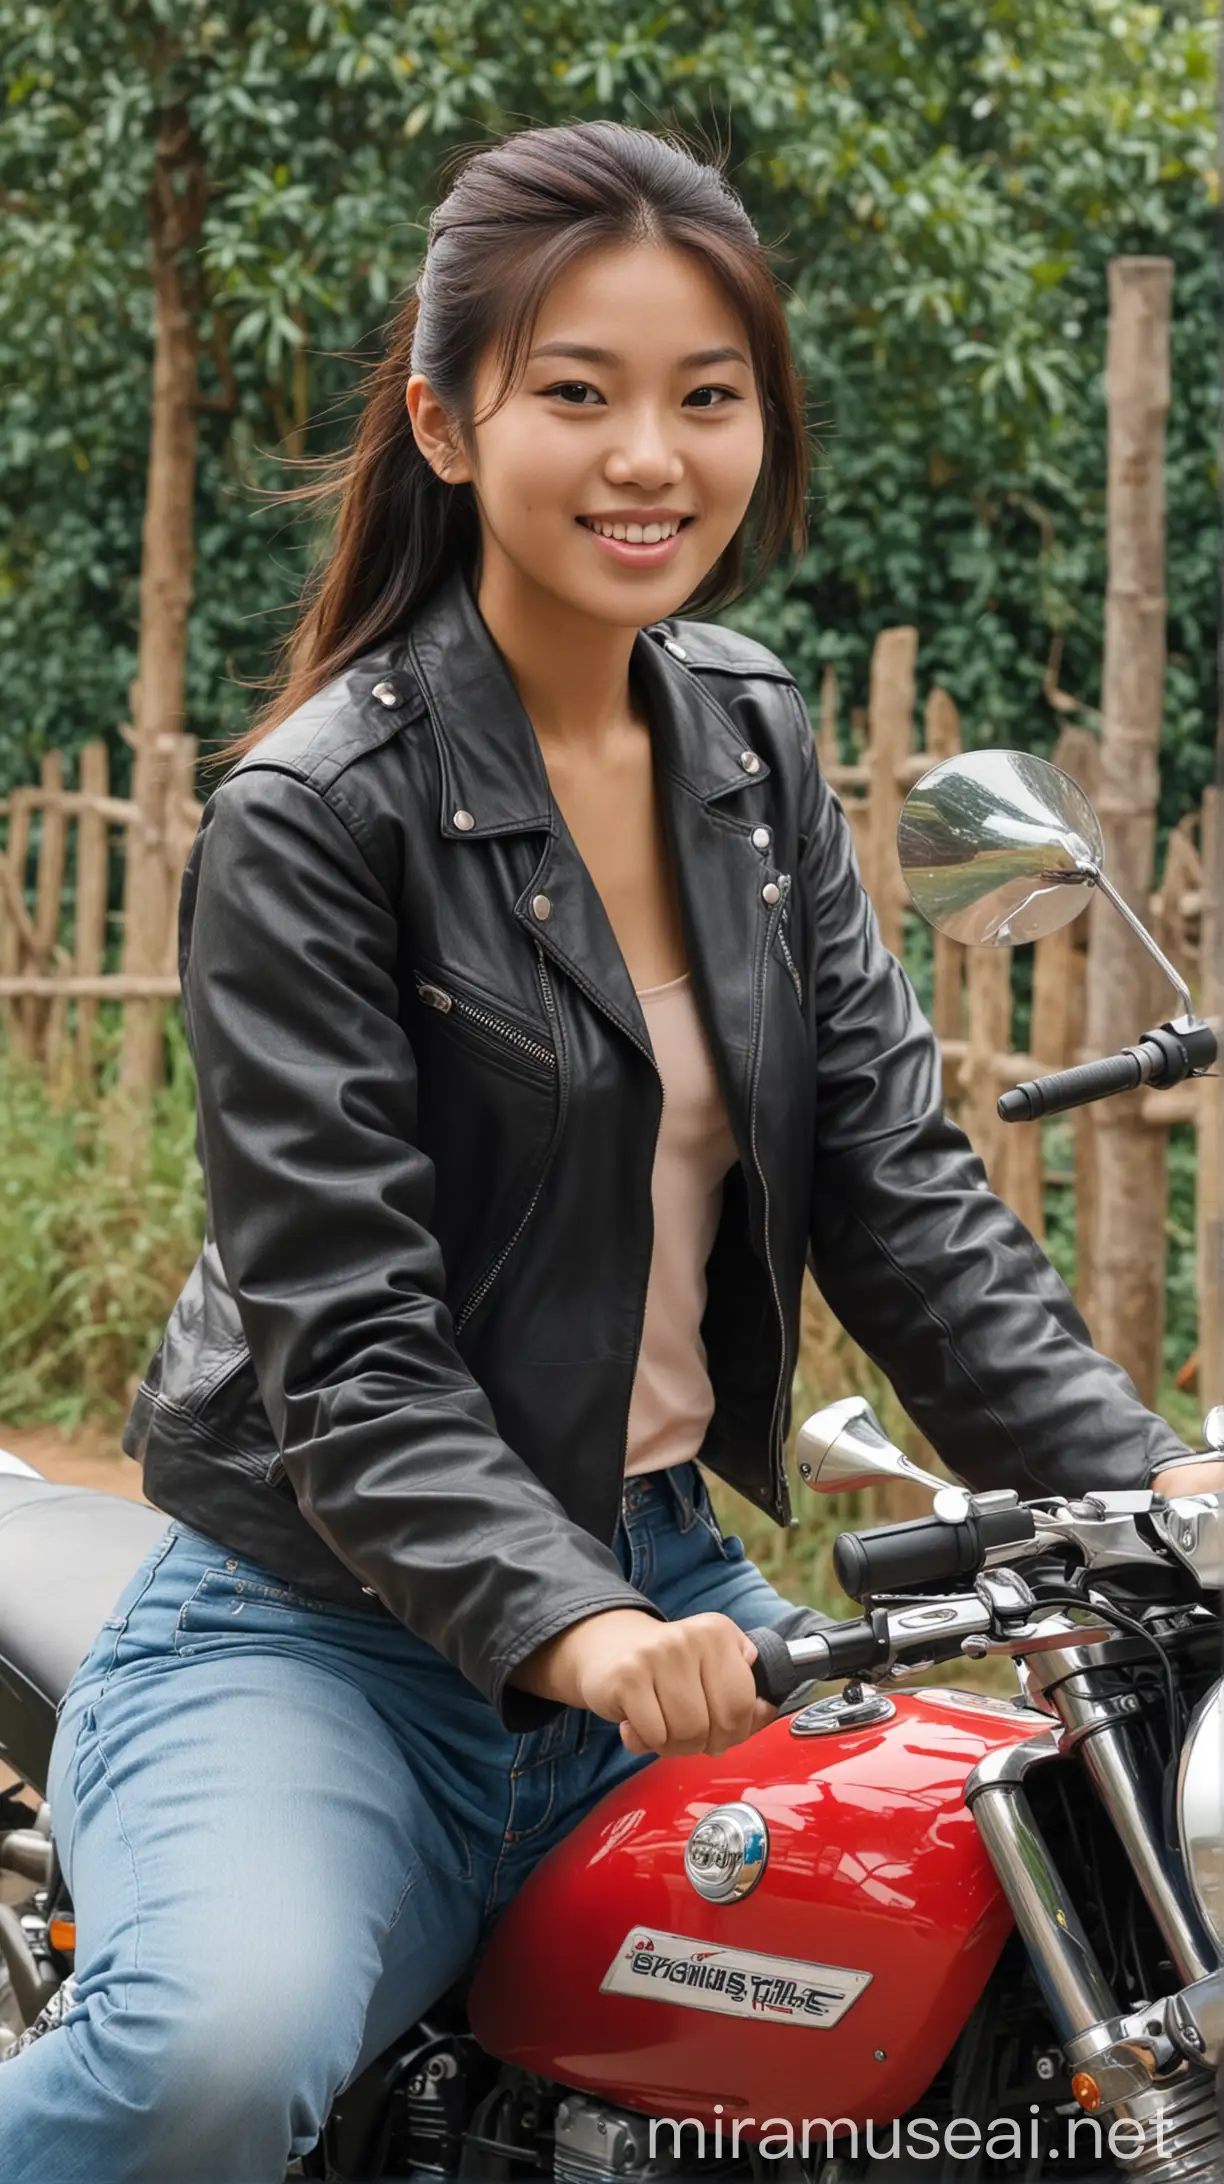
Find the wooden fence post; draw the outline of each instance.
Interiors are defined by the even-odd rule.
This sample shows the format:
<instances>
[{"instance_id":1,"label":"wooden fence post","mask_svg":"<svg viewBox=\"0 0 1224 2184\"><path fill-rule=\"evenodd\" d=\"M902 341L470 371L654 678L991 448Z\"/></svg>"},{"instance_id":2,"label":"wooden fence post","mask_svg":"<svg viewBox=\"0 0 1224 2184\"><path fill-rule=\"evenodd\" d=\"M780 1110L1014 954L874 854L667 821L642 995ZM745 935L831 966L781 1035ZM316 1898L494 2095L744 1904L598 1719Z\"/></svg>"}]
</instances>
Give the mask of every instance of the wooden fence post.
<instances>
[{"instance_id":1,"label":"wooden fence post","mask_svg":"<svg viewBox=\"0 0 1224 2184\"><path fill-rule=\"evenodd\" d=\"M1145 916L1152 887L1165 652L1163 455L1169 394L1169 328L1173 264L1163 257L1114 258L1109 267L1110 305L1106 386L1108 413L1108 582L1102 694L1101 776L1098 809L1105 837L1105 870L1139 916ZM1144 1126L1140 1095L1126 1095L1091 1110L1096 1173L1093 1215L1093 1333L1098 1346L1127 1369L1146 1403L1154 1404L1161 1372L1165 1298L1166 1132ZM1138 1036L1150 1022L1152 964L1111 905L1098 897L1091 906L1086 1045L1103 1055Z\"/></svg>"},{"instance_id":2,"label":"wooden fence post","mask_svg":"<svg viewBox=\"0 0 1224 2184\"><path fill-rule=\"evenodd\" d=\"M0 976L17 976L21 972L31 930L24 905L25 884L29 853L30 815L29 791L14 788L9 797L9 832L7 856L0 872L0 894L3 898L4 922L0 952ZM14 1053L21 1058L30 1059L26 1026L22 1006L15 1000L6 1004L8 1036Z\"/></svg>"},{"instance_id":3,"label":"wooden fence post","mask_svg":"<svg viewBox=\"0 0 1224 2184\"><path fill-rule=\"evenodd\" d=\"M983 1160L993 1189L1002 1195L1006 1132L1010 1128L997 1115L998 1080L997 1057L1008 1052L1011 1044L1011 979L1012 949L970 946L966 951L966 976L968 1003L968 1044L962 1068L960 1123Z\"/></svg>"},{"instance_id":4,"label":"wooden fence post","mask_svg":"<svg viewBox=\"0 0 1224 2184\"><path fill-rule=\"evenodd\" d=\"M100 975L104 962L108 892L108 833L106 821L99 813L83 809L77 819L77 841L74 969L78 976ZM82 995L76 1002L75 1052L76 1075L83 1090L93 1085L93 1036L98 1001ZM105 797L109 792L109 767L106 743L95 740L81 749L79 780L83 795Z\"/></svg>"},{"instance_id":5,"label":"wooden fence post","mask_svg":"<svg viewBox=\"0 0 1224 2184\"><path fill-rule=\"evenodd\" d=\"M66 860L67 835L65 814L58 800L63 794L63 755L58 749L44 753L40 765L40 785L44 798L41 813L34 914L35 970L50 972L54 969ZM56 1077L62 1048L66 1013L63 1000L27 1002L33 1054L41 1059L49 1078Z\"/></svg>"},{"instance_id":6,"label":"wooden fence post","mask_svg":"<svg viewBox=\"0 0 1224 2184\"><path fill-rule=\"evenodd\" d=\"M1067 1067L1085 1057L1088 923L1086 910L1079 918L1038 942L1034 952L1034 986L1030 1047L1042 1073ZM1089 1316L1092 1292L1093 1208L1095 1204L1094 1145L1084 1120L1090 1110L1082 1109L1070 1113L1074 1167L1074 1202L1076 1241L1076 1298L1082 1312ZM1052 761L1072 777L1096 805L1100 748L1095 734L1086 728L1068 727L1061 732Z\"/></svg>"},{"instance_id":7,"label":"wooden fence post","mask_svg":"<svg viewBox=\"0 0 1224 2184\"><path fill-rule=\"evenodd\" d=\"M1219 1074L1202 1079L1198 1084L1197 1145L1196 1265L1199 1320L1197 1385L1202 1411L1224 1402L1224 1102ZM1205 791L1202 821L1202 897L1200 949L1201 983L1200 1012L1213 1023L1218 1038L1224 1047L1224 789L1217 787Z\"/></svg>"},{"instance_id":8,"label":"wooden fence post","mask_svg":"<svg viewBox=\"0 0 1224 2184\"><path fill-rule=\"evenodd\" d=\"M966 951L963 945L937 930L933 931L933 990L932 1025L940 1040L960 1040L964 1032L964 1006L963 989ZM962 750L962 740L958 710L948 693L935 685L928 694L924 713L925 756L932 766Z\"/></svg>"},{"instance_id":9,"label":"wooden fence post","mask_svg":"<svg viewBox=\"0 0 1224 2184\"><path fill-rule=\"evenodd\" d=\"M901 626L881 631L874 645L871 665L869 709L869 868L866 876L885 946L900 956L902 945L902 911L907 899L897 853L897 825L905 792L899 772L911 753L913 736L914 676L918 632L912 627Z\"/></svg>"}]
</instances>

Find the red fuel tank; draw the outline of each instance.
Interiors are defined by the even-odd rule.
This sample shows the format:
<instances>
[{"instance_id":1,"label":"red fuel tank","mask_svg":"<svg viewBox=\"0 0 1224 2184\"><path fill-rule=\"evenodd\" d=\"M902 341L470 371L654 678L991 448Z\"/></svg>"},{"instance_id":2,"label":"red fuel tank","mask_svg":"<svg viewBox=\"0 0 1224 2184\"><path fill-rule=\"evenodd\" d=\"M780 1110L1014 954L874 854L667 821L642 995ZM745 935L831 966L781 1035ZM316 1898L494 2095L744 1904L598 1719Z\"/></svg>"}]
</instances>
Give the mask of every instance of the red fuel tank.
<instances>
[{"instance_id":1,"label":"red fuel tank","mask_svg":"<svg viewBox=\"0 0 1224 2184\"><path fill-rule=\"evenodd\" d=\"M992 1750L1048 1731L1048 1718L999 1700L927 1690L897 1695L890 1720L816 1736L796 1735L786 1716L720 1758L654 1761L602 1801L534 1871L500 1919L467 1997L471 2027L488 2053L646 2114L740 2125L747 2140L784 2121L798 2137L805 2119L886 2122L903 2113L927 2088L978 1999L1012 1922L962 1793L969 1773ZM696 1824L716 1807L743 1801L760 1815L768 1839L763 1873L751 1892L732 1902L709 1902L686 1876L685 1848Z\"/></svg>"}]
</instances>

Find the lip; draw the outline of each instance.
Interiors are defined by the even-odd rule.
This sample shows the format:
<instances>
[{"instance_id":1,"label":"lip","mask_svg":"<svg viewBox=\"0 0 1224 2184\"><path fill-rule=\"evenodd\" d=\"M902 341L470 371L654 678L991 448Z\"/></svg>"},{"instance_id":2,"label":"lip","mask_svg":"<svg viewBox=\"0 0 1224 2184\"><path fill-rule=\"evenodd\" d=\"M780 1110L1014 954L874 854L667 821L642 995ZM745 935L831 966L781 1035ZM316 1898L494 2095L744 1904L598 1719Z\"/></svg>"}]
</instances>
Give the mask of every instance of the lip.
<instances>
[{"instance_id":1,"label":"lip","mask_svg":"<svg viewBox=\"0 0 1224 2184\"><path fill-rule=\"evenodd\" d=\"M622 566L642 570L652 570L668 563L678 551L686 530L695 519L673 509L635 509L631 511L597 512L576 520L597 549ZM649 544L610 539L589 527L596 522L646 525L652 523L677 521L681 527L671 536L661 541Z\"/></svg>"}]
</instances>

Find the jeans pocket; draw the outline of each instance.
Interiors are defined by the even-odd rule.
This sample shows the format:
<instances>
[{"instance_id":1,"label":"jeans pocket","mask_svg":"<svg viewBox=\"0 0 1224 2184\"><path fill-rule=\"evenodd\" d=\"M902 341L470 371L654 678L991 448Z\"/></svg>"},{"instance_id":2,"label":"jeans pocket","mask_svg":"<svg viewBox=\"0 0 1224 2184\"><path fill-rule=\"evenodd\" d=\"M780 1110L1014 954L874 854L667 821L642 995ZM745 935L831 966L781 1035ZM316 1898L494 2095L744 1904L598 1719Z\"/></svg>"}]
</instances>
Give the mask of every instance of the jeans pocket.
<instances>
[{"instance_id":1,"label":"jeans pocket","mask_svg":"<svg viewBox=\"0 0 1224 2184\"><path fill-rule=\"evenodd\" d=\"M184 1656L212 1646L252 1637L305 1640L315 1637L338 1637L346 1627L367 1636L373 1619L368 1614L319 1600L250 1563L236 1558L230 1558L206 1569L179 1609L173 1635L173 1651Z\"/></svg>"}]
</instances>

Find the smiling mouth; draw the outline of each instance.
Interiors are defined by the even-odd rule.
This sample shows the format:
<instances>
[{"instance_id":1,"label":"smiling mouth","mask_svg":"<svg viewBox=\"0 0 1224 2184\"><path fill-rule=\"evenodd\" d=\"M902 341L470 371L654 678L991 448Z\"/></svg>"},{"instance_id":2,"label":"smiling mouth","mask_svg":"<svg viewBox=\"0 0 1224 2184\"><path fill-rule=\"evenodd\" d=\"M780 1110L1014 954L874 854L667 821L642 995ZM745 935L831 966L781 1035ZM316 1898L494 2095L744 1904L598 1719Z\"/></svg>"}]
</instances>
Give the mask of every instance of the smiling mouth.
<instances>
[{"instance_id":1,"label":"smiling mouth","mask_svg":"<svg viewBox=\"0 0 1224 2184\"><path fill-rule=\"evenodd\" d=\"M650 545L662 543L676 535L678 531L694 521L691 515L644 523L630 521L618 522L580 516L577 520L582 526L603 537L625 543Z\"/></svg>"}]
</instances>

